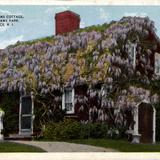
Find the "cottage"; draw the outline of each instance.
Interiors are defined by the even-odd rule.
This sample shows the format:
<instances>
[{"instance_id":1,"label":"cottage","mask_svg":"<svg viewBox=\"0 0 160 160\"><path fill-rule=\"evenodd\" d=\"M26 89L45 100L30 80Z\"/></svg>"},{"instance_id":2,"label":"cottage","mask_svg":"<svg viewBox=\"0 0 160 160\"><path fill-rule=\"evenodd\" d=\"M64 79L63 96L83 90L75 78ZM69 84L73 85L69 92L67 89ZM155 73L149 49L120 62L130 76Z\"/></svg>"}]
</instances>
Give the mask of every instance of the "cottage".
<instances>
[{"instance_id":1,"label":"cottage","mask_svg":"<svg viewBox=\"0 0 160 160\"><path fill-rule=\"evenodd\" d=\"M57 35L51 38L51 43L47 42L35 41L29 45L22 41L16 45L8 47L0 52L0 58L1 62L0 67L0 80L1 78L0 88L2 95L6 90L10 97L13 93L18 92L20 99L20 105L18 110L15 110L19 117L19 126L16 120L15 124L18 125L19 134L25 136L32 135L37 128L42 128L47 121L52 120L57 109L62 109L66 110L66 116L85 122L89 121L93 122L101 122L105 123L111 128L126 128L132 135L132 143L145 142L155 142L155 129L156 131L155 119L156 111L154 107L155 103L159 102L159 91L154 82L159 81L160 43L159 38L156 36L154 24L148 17L144 18L136 17L125 17L118 21L103 25L103 31L99 25L96 31L92 29L87 31L83 29L68 33L65 35ZM18 97L15 101L19 102ZM151 84L153 87L151 90Z\"/></svg>"}]
</instances>

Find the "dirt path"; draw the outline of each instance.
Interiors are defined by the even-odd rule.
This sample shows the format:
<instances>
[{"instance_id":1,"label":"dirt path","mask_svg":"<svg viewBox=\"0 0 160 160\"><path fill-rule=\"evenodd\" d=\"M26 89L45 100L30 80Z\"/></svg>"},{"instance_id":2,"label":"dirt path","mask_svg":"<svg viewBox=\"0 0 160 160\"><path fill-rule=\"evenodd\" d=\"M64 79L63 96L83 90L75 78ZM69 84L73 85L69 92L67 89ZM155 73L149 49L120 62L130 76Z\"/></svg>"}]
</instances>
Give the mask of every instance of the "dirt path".
<instances>
[{"instance_id":1,"label":"dirt path","mask_svg":"<svg viewBox=\"0 0 160 160\"><path fill-rule=\"evenodd\" d=\"M97 147L88 145L78 144L63 142L49 142L33 141L13 141L13 142L25 144L35 146L43 149L48 152L116 152L116 150L108 148Z\"/></svg>"}]
</instances>

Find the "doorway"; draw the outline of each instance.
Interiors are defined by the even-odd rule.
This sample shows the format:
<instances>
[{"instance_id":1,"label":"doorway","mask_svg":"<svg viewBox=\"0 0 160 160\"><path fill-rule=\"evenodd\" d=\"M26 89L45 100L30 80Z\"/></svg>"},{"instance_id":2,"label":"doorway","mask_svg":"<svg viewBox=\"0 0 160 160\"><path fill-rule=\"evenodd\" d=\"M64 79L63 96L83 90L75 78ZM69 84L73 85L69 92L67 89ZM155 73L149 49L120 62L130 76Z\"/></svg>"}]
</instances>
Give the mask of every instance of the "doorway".
<instances>
[{"instance_id":1,"label":"doorway","mask_svg":"<svg viewBox=\"0 0 160 160\"><path fill-rule=\"evenodd\" d=\"M33 132L33 101L31 96L24 96L20 97L20 103L19 118L19 134L24 135L31 135Z\"/></svg>"},{"instance_id":2,"label":"doorway","mask_svg":"<svg viewBox=\"0 0 160 160\"><path fill-rule=\"evenodd\" d=\"M138 107L138 130L140 135L141 133L140 142L145 143L151 143L153 142L153 138L154 126L155 128L153 121L154 123L154 110L152 105L151 104L142 102Z\"/></svg>"}]
</instances>

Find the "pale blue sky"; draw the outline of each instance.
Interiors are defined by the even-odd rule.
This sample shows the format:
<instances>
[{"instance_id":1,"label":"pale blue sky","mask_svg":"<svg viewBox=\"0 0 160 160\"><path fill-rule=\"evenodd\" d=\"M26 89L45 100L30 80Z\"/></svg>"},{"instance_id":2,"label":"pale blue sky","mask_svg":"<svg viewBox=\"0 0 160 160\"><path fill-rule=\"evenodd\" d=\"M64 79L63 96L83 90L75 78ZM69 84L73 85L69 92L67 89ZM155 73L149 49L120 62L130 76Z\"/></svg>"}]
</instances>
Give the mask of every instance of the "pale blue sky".
<instances>
[{"instance_id":1,"label":"pale blue sky","mask_svg":"<svg viewBox=\"0 0 160 160\"><path fill-rule=\"evenodd\" d=\"M13 27L5 28L0 27L0 48L3 48L10 44L12 44L19 40L22 41L30 40L42 37L54 35L55 29L54 24L55 26L54 19L55 13L66 10L71 10L77 13L81 16L81 28L92 25L101 24L108 22L108 23L113 20L118 20L122 18L124 16L147 16L155 22L155 25L157 29L157 33L159 37L160 35L160 6L46 6L18 6L5 6L1 5L0 8L0 15L9 14L22 14L24 17L24 19L14 25Z\"/></svg>"}]
</instances>

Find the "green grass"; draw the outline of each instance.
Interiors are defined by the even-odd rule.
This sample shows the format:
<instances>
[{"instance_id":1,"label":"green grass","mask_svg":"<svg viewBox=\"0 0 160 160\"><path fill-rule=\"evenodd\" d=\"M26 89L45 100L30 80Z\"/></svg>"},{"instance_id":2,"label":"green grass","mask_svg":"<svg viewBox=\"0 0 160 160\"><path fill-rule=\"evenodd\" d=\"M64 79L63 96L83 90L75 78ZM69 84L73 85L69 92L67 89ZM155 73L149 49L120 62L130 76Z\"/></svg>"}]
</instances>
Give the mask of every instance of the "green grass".
<instances>
[{"instance_id":1,"label":"green grass","mask_svg":"<svg viewBox=\"0 0 160 160\"><path fill-rule=\"evenodd\" d=\"M32 147L34 146L24 144L20 144L12 142L0 142L0 152L45 152L44 150L37 147Z\"/></svg>"},{"instance_id":2,"label":"green grass","mask_svg":"<svg viewBox=\"0 0 160 160\"><path fill-rule=\"evenodd\" d=\"M40 42L47 42L54 43L54 36L46 36L48 37L44 37L32 40L24 41L20 41L12 45L10 45L6 48L13 48L20 45L30 45Z\"/></svg>"},{"instance_id":3,"label":"green grass","mask_svg":"<svg viewBox=\"0 0 160 160\"><path fill-rule=\"evenodd\" d=\"M118 151L125 152L160 152L160 143L156 144L132 144L124 140L119 140L103 139L80 139L76 140L73 140L67 141L73 143L86 144L90 145L103 147L106 148L110 148L114 149Z\"/></svg>"},{"instance_id":4,"label":"green grass","mask_svg":"<svg viewBox=\"0 0 160 160\"><path fill-rule=\"evenodd\" d=\"M16 43L12 45L10 45L6 48L13 48L20 45L30 45L34 44L38 42L48 42L53 44L55 40L54 37L54 35L50 36L49 36L35 39L26 41L19 41ZM94 25L83 28L81 28L74 32L80 33L83 32L90 32L92 31L103 32L113 24L116 22L114 21L112 21L112 22L108 24L106 23L99 25Z\"/></svg>"},{"instance_id":5,"label":"green grass","mask_svg":"<svg viewBox=\"0 0 160 160\"><path fill-rule=\"evenodd\" d=\"M113 20L112 22L108 24L106 23L99 25L94 25L83 28L78 29L77 31L78 33L83 32L91 32L92 31L103 32L113 24L115 23Z\"/></svg>"}]
</instances>

